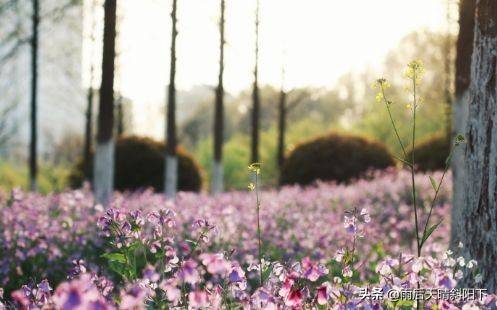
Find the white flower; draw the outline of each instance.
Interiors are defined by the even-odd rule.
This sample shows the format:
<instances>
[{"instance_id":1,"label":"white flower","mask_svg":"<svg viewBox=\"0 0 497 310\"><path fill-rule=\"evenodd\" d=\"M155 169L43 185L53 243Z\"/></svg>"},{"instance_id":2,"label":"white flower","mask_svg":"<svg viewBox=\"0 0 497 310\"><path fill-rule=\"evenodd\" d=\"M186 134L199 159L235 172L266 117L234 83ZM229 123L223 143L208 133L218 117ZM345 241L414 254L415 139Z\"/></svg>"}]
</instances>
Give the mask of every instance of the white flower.
<instances>
[{"instance_id":1,"label":"white flower","mask_svg":"<svg viewBox=\"0 0 497 310\"><path fill-rule=\"evenodd\" d=\"M444 263L446 267L454 267L456 263L455 259L451 258L447 258L449 259L446 259L445 263Z\"/></svg>"},{"instance_id":2,"label":"white flower","mask_svg":"<svg viewBox=\"0 0 497 310\"><path fill-rule=\"evenodd\" d=\"M381 275L386 276L390 274L391 273L391 269L389 265L385 264L383 264L380 269L379 272Z\"/></svg>"},{"instance_id":3,"label":"white flower","mask_svg":"<svg viewBox=\"0 0 497 310\"><path fill-rule=\"evenodd\" d=\"M472 260L469 261L466 266L468 269L472 269L475 266L477 266L477 261L472 259Z\"/></svg>"},{"instance_id":4,"label":"white flower","mask_svg":"<svg viewBox=\"0 0 497 310\"><path fill-rule=\"evenodd\" d=\"M371 219L369 213L366 208L363 208L361 211L360 215L363 216L364 221L365 223L369 223Z\"/></svg>"},{"instance_id":5,"label":"white flower","mask_svg":"<svg viewBox=\"0 0 497 310\"><path fill-rule=\"evenodd\" d=\"M449 258L453 253L451 250L447 250L443 255L443 259L445 260Z\"/></svg>"},{"instance_id":6,"label":"white flower","mask_svg":"<svg viewBox=\"0 0 497 310\"><path fill-rule=\"evenodd\" d=\"M337 262L341 262L343 258L344 254L345 256L345 250L343 248L339 248L341 249L337 250L335 257L335 259Z\"/></svg>"},{"instance_id":7,"label":"white flower","mask_svg":"<svg viewBox=\"0 0 497 310\"><path fill-rule=\"evenodd\" d=\"M464 267L465 265L465 261L464 257L461 256L457 258L457 263L460 265L458 266Z\"/></svg>"},{"instance_id":8,"label":"white flower","mask_svg":"<svg viewBox=\"0 0 497 310\"><path fill-rule=\"evenodd\" d=\"M463 248L463 244L464 243L460 242L459 241L458 248Z\"/></svg>"},{"instance_id":9,"label":"white flower","mask_svg":"<svg viewBox=\"0 0 497 310\"><path fill-rule=\"evenodd\" d=\"M353 273L353 272L350 268L349 266L345 266L342 272L342 273L344 277L348 277L348 278L352 277Z\"/></svg>"},{"instance_id":10,"label":"white flower","mask_svg":"<svg viewBox=\"0 0 497 310\"><path fill-rule=\"evenodd\" d=\"M421 271L423 266L422 261L421 259L415 259L413 265L412 263L412 267L411 267L413 272L416 273L420 272Z\"/></svg>"}]
</instances>

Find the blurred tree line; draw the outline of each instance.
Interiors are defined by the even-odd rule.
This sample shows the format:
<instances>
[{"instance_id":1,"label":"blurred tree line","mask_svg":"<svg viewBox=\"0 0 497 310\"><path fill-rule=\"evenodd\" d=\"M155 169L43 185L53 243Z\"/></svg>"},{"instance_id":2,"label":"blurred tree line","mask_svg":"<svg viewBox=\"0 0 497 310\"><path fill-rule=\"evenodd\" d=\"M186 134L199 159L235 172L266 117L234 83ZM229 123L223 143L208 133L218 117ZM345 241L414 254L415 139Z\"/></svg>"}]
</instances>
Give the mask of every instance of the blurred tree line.
<instances>
[{"instance_id":1,"label":"blurred tree line","mask_svg":"<svg viewBox=\"0 0 497 310\"><path fill-rule=\"evenodd\" d=\"M367 136L383 142L397 155L400 151L399 146L392 134L386 111L375 102L374 93L370 88L371 83L377 78L377 73L369 68L362 72L344 74L331 89L299 88L289 91L286 99L288 103L298 102L287 114L286 144L285 151L290 151L295 144L312 137L331 131L347 131ZM452 85L452 70L447 74L444 65L446 56L450 57L451 67L454 62L454 51L447 54L446 40L447 34L425 30L412 33L401 40L397 48L388 53L380 70L388 77L397 77L411 59L422 59L427 69L426 77L420 92L425 101L419 112L418 139L437 134L443 134L447 130L446 96L443 91L447 81ZM224 168L226 189L244 188L247 182L247 174L243 168L250 160L250 128L251 116L250 109L252 92L246 91L234 96L227 95L225 105L226 115L224 131ZM260 160L264 165L263 182L269 186L277 185L278 171L277 140L278 130L278 104L281 96L280 90L270 86L265 86L260 88ZM212 145L211 130L214 118L211 99L207 98L197 106L194 113L180 125L179 134L180 143L192 152L205 169L209 178L212 159ZM394 118L404 123L410 122L410 116L405 107L408 94L403 91L405 80L400 77L389 80L393 83L391 98L395 103L392 109ZM402 139L408 144L411 138L407 127L402 127L399 133ZM452 51L455 45L451 44Z\"/></svg>"},{"instance_id":2,"label":"blurred tree line","mask_svg":"<svg viewBox=\"0 0 497 310\"><path fill-rule=\"evenodd\" d=\"M285 153L289 151L298 143L309 138L331 131L347 131L364 135L384 142L396 155L399 150L386 119L385 111L375 102L374 93L370 88L371 83L377 76L376 71L368 68L362 72L347 73L340 78L332 88L295 88L286 93L287 104L294 107L287 112ZM401 40L398 47L388 53L380 70L390 77L395 77L403 70L405 63L412 59L423 59L427 69L426 80L421 91L425 101L420 111L418 138L426 137L436 133L444 132L446 124L445 104L446 100L443 92L445 81L444 57L447 56L445 42L446 34L424 30L411 33ZM224 143L223 160L225 189L243 189L247 183L247 175L245 167L250 160L250 136L251 110L253 91L247 90L235 95L225 93L224 106L225 112L223 133ZM191 152L204 168L207 177L210 181L213 161L213 142L212 131L215 111L212 107L213 98L207 97L197 105L194 112L185 120L178 124L178 140L181 145ZM260 87L260 160L264 165L263 181L268 186L276 185L278 177L278 107L281 97L281 90L268 85ZM82 154L84 138L73 133L67 133L62 142L54 144L49 172L57 170L56 176L41 179L53 179L54 187L63 188L66 182L67 170L73 162L74 154ZM404 104L407 94L402 91L404 79L392 79L392 98L396 104L391 108L395 118L402 122L409 122L409 117ZM132 131L131 102L124 102L124 116L116 109L116 130L123 134L122 129L128 132ZM26 169L10 167L0 180L4 185L21 184L26 182L12 182L12 178L21 179L20 175L26 175ZM399 133L407 143L411 138L406 128ZM42 181L44 190L51 189L46 181ZM1 115L0 124L5 123L9 118ZM95 90L92 101L98 101L98 92ZM47 173L47 169L42 168L41 174Z\"/></svg>"}]
</instances>

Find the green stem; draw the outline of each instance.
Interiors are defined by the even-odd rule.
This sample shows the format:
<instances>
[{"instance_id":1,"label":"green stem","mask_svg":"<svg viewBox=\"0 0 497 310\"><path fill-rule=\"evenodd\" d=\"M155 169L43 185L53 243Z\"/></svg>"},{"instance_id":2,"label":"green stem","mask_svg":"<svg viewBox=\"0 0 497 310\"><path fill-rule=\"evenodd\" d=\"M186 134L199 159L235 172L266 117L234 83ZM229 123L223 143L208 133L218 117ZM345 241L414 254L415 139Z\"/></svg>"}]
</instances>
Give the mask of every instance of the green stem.
<instances>
[{"instance_id":1,"label":"green stem","mask_svg":"<svg viewBox=\"0 0 497 310\"><path fill-rule=\"evenodd\" d=\"M262 287L263 283L263 279L262 260L262 240L261 236L260 215L260 204L259 193L258 176L258 172L256 172L255 175L255 181L256 199L257 209L256 207L257 215L257 225L258 245L258 256L259 260L260 278L260 286Z\"/></svg>"},{"instance_id":2,"label":"green stem","mask_svg":"<svg viewBox=\"0 0 497 310\"><path fill-rule=\"evenodd\" d=\"M395 122L391 113L390 107L387 99L386 98L385 89L384 91L384 87L381 83L381 88L382 96L384 100L385 105L387 109L392 126L396 135L398 141L400 145L404 155L404 158L407 159L407 154L404 146L402 142L396 126Z\"/></svg>"},{"instance_id":3,"label":"green stem","mask_svg":"<svg viewBox=\"0 0 497 310\"><path fill-rule=\"evenodd\" d=\"M425 236L434 207L435 203L436 200L440 191L442 183L443 183L445 175L448 170L452 156L454 147L453 149L452 147L448 157L447 158L445 166L440 182L439 182L435 191L435 194L432 200L430 205L430 209L426 220L424 225L423 234L423 238ZM420 253L421 251L423 249L420 249Z\"/></svg>"},{"instance_id":4,"label":"green stem","mask_svg":"<svg viewBox=\"0 0 497 310\"><path fill-rule=\"evenodd\" d=\"M414 168L415 160L415 146L416 124L416 110L417 106L416 85L416 72L414 71L412 80L413 82L413 113L412 146L411 169L412 187L412 191L413 203L415 218L415 229L417 245L417 253L418 257L421 256L421 252L419 234L418 214L417 205L416 195L415 172Z\"/></svg>"}]
</instances>

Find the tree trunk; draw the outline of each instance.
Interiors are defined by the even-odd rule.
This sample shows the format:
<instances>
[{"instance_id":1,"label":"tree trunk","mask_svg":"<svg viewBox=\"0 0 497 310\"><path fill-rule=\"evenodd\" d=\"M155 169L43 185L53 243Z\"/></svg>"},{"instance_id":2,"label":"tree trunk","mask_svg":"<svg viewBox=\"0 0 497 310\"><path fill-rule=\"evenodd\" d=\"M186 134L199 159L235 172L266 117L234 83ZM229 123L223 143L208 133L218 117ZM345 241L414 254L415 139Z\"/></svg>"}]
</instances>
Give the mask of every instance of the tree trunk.
<instances>
[{"instance_id":1,"label":"tree trunk","mask_svg":"<svg viewBox=\"0 0 497 310\"><path fill-rule=\"evenodd\" d=\"M125 115L123 104L123 99L121 95L120 94L117 100L117 114L117 129L116 127L117 132L117 136L120 137L124 135L125 130L124 119Z\"/></svg>"},{"instance_id":2,"label":"tree trunk","mask_svg":"<svg viewBox=\"0 0 497 310\"><path fill-rule=\"evenodd\" d=\"M212 175L212 192L217 193L222 192L224 187L223 172L222 155L223 141L224 135L223 131L224 125L224 88L223 84L224 62L224 51L225 37L224 33L225 17L225 0L220 0L221 5L220 30L220 52L219 67L218 86L216 90L215 115L214 122L214 157Z\"/></svg>"},{"instance_id":3,"label":"tree trunk","mask_svg":"<svg viewBox=\"0 0 497 310\"><path fill-rule=\"evenodd\" d=\"M91 154L93 134L93 113L94 91L93 87L94 75L94 50L95 38L94 34L95 30L95 7L96 5L95 0L91 4L91 10L90 8L91 18L90 41L90 60L89 85L87 95L87 109L85 115L85 133L83 153L83 166L84 178L88 181L89 177L91 174Z\"/></svg>"},{"instance_id":4,"label":"tree trunk","mask_svg":"<svg viewBox=\"0 0 497 310\"><path fill-rule=\"evenodd\" d=\"M93 89L90 84L87 95L87 108L85 118L85 135L83 155L84 167L84 177L87 178L91 175L90 171L91 167L90 163L91 161L91 154L93 131ZM92 69L90 74L91 76L93 71Z\"/></svg>"},{"instance_id":5,"label":"tree trunk","mask_svg":"<svg viewBox=\"0 0 497 310\"><path fill-rule=\"evenodd\" d=\"M444 64L444 100L445 105L444 109L445 115L445 137L449 142L450 146L452 127L451 119L452 113L452 105L453 101L451 89L453 75L452 77L452 36L450 31L451 21L451 1L447 0L446 5L447 5L446 12L446 19L448 30L445 39L443 60Z\"/></svg>"},{"instance_id":6,"label":"tree trunk","mask_svg":"<svg viewBox=\"0 0 497 310\"><path fill-rule=\"evenodd\" d=\"M468 90L470 82L471 58L473 50L475 7L475 0L462 0L460 4L459 25L459 33L457 41L456 56L455 98L452 108L452 140L458 135L466 133L466 126L469 106L468 101ZM454 250L460 240L459 236L461 228L459 224L460 211L463 205L464 179L464 151L465 145L463 144L454 149L451 165L453 180L453 196L451 228L451 246Z\"/></svg>"},{"instance_id":7,"label":"tree trunk","mask_svg":"<svg viewBox=\"0 0 497 310\"><path fill-rule=\"evenodd\" d=\"M98 125L97 144L95 152L94 165L94 181L95 197L99 203L106 204L110 201L113 189L114 173L114 143L113 139L114 117L114 73L115 49L116 27L116 0L105 0L104 9L104 26L103 49L102 72L98 120Z\"/></svg>"},{"instance_id":8,"label":"tree trunk","mask_svg":"<svg viewBox=\"0 0 497 310\"><path fill-rule=\"evenodd\" d=\"M37 176L38 172L37 161L37 99L38 77L38 38L39 14L39 0L32 0L32 27L31 50L31 68L32 72L31 81L31 122L30 135L29 170L30 190L35 191L37 188Z\"/></svg>"},{"instance_id":9,"label":"tree trunk","mask_svg":"<svg viewBox=\"0 0 497 310\"><path fill-rule=\"evenodd\" d=\"M495 268L497 257L497 128L497 120L497 0L478 0L476 6L475 33L474 47L471 70L471 79L469 95L469 113L467 126L466 169L466 186L464 190L464 204L461 213L461 238L464 245L463 251L466 258L476 259L482 276L482 286L487 289L489 293L497 293L497 275ZM474 287L474 280L471 274L467 273L460 284L464 287Z\"/></svg>"},{"instance_id":10,"label":"tree trunk","mask_svg":"<svg viewBox=\"0 0 497 310\"><path fill-rule=\"evenodd\" d=\"M277 156L277 160L280 171L285 159L285 146L286 124L286 92L282 89L280 93L279 107L278 109L279 113L278 132L278 139Z\"/></svg>"},{"instance_id":11,"label":"tree trunk","mask_svg":"<svg viewBox=\"0 0 497 310\"><path fill-rule=\"evenodd\" d=\"M258 150L259 146L259 122L260 100L258 81L259 40L259 0L257 0L256 8L255 27L255 57L254 74L253 95L252 93L253 101L252 117L251 150L251 163L255 163L259 162L259 154Z\"/></svg>"},{"instance_id":12,"label":"tree trunk","mask_svg":"<svg viewBox=\"0 0 497 310\"><path fill-rule=\"evenodd\" d=\"M170 56L170 79L168 91L167 120L167 133L165 169L165 194L170 197L174 197L177 190L178 168L178 164L176 151L177 147L176 124L176 117L175 113L176 99L175 78L176 72L176 38L178 33L177 30L177 0L173 0L171 15L172 25L171 45Z\"/></svg>"}]
</instances>

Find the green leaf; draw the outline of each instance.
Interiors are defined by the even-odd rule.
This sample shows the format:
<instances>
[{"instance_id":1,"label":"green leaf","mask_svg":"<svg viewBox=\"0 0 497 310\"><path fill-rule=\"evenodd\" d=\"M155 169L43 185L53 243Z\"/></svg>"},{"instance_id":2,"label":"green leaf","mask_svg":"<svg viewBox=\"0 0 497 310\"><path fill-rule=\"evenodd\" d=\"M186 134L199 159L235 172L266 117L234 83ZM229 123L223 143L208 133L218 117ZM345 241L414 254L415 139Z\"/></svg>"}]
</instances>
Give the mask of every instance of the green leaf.
<instances>
[{"instance_id":1,"label":"green leaf","mask_svg":"<svg viewBox=\"0 0 497 310\"><path fill-rule=\"evenodd\" d=\"M438 227L442 222L442 219L441 221L435 224L426 230L422 238L420 245L421 248L425 242L430 236Z\"/></svg>"},{"instance_id":2,"label":"green leaf","mask_svg":"<svg viewBox=\"0 0 497 310\"><path fill-rule=\"evenodd\" d=\"M435 191L437 191L438 188L437 183L433 177L431 176L429 176L430 181L432 186Z\"/></svg>"},{"instance_id":3,"label":"green leaf","mask_svg":"<svg viewBox=\"0 0 497 310\"><path fill-rule=\"evenodd\" d=\"M409 162L401 158L394 155L393 156L393 157L402 162L410 167L413 165Z\"/></svg>"},{"instance_id":4,"label":"green leaf","mask_svg":"<svg viewBox=\"0 0 497 310\"><path fill-rule=\"evenodd\" d=\"M112 261L110 262L109 263L109 269L114 272L124 279L130 278L129 277L129 272L124 264L121 263L116 261Z\"/></svg>"},{"instance_id":5,"label":"green leaf","mask_svg":"<svg viewBox=\"0 0 497 310\"><path fill-rule=\"evenodd\" d=\"M126 259L124 254L120 253L106 253L101 255L102 258L105 258L111 262L113 262L126 263Z\"/></svg>"}]
</instances>

